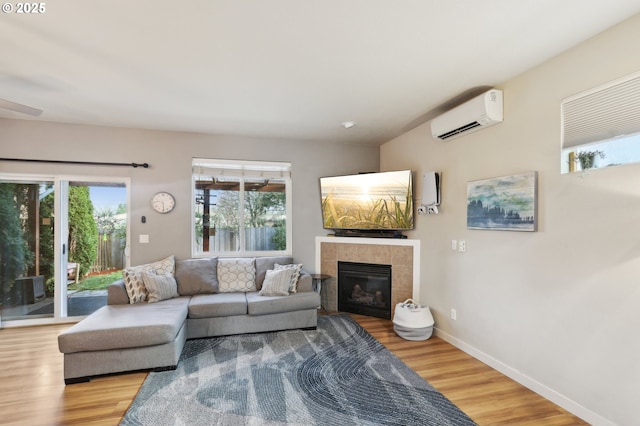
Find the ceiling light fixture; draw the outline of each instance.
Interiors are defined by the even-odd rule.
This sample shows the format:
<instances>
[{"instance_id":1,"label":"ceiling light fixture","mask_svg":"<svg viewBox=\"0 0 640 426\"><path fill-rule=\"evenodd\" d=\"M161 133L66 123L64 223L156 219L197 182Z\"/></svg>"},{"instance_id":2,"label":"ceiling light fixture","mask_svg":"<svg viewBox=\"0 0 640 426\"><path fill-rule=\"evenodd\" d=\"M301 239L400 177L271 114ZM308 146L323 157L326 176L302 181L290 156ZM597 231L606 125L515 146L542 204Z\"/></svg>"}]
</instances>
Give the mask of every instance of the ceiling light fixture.
<instances>
[{"instance_id":1,"label":"ceiling light fixture","mask_svg":"<svg viewBox=\"0 0 640 426\"><path fill-rule=\"evenodd\" d=\"M345 129L349 129L355 126L356 124L355 122L351 121L346 121L341 124Z\"/></svg>"}]
</instances>

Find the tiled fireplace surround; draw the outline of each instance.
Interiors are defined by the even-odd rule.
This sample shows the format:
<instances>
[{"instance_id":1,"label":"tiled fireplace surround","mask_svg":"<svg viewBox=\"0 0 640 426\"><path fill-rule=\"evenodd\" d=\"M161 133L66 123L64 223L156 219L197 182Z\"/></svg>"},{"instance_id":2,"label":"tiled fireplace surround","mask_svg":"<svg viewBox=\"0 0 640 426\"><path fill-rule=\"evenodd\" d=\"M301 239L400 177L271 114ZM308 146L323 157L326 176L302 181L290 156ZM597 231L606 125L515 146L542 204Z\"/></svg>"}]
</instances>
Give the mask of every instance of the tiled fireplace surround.
<instances>
[{"instance_id":1,"label":"tiled fireplace surround","mask_svg":"<svg viewBox=\"0 0 640 426\"><path fill-rule=\"evenodd\" d=\"M338 261L343 261L392 265L392 308L409 298L413 298L418 303L420 299L420 241L407 239L366 238L350 237L316 237L316 262L315 269L317 273L325 274L332 277L324 281L322 288L322 305L329 311L337 311L337 273Z\"/></svg>"}]
</instances>

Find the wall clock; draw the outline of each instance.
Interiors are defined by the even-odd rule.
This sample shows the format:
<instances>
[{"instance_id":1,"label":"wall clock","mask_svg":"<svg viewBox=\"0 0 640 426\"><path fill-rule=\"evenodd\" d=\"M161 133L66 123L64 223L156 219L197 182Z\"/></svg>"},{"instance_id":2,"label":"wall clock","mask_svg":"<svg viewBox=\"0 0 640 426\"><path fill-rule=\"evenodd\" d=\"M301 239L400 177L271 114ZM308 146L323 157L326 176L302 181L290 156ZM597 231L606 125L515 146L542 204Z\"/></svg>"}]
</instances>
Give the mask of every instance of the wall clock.
<instances>
[{"instance_id":1,"label":"wall clock","mask_svg":"<svg viewBox=\"0 0 640 426\"><path fill-rule=\"evenodd\" d=\"M169 213L174 209L175 205L175 198L170 193L166 192L159 192L153 196L152 201L152 206L155 211L159 213Z\"/></svg>"}]
</instances>

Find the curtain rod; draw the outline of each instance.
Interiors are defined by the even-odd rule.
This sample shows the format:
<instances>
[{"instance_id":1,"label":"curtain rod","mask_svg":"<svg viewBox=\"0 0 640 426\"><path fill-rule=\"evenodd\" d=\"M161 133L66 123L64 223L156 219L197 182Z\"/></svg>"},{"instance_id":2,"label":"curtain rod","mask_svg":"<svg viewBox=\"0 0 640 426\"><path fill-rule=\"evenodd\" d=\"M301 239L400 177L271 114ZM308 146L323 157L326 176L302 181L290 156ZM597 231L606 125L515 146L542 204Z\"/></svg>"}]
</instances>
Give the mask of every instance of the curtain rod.
<instances>
[{"instance_id":1,"label":"curtain rod","mask_svg":"<svg viewBox=\"0 0 640 426\"><path fill-rule=\"evenodd\" d=\"M99 162L77 161L50 160L30 159L1 158L0 157L0 161L13 161L22 162L45 163L65 164L82 165L87 165L110 166L126 166L136 168L138 167L149 168L149 163L128 163L106 162Z\"/></svg>"}]
</instances>

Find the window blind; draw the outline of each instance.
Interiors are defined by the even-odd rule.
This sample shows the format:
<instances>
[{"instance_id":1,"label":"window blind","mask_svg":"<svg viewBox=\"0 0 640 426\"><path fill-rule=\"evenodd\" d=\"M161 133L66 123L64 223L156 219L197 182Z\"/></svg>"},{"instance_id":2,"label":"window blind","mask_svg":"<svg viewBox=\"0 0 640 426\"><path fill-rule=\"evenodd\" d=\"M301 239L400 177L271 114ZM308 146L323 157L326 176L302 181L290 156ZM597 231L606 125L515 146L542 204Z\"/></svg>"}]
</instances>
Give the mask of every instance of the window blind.
<instances>
[{"instance_id":1,"label":"window blind","mask_svg":"<svg viewBox=\"0 0 640 426\"><path fill-rule=\"evenodd\" d=\"M223 160L193 159L193 174L198 175L212 177L260 178L271 179L285 178L289 179L291 176L291 164L282 162L240 161L242 160Z\"/></svg>"},{"instance_id":2,"label":"window blind","mask_svg":"<svg viewBox=\"0 0 640 426\"><path fill-rule=\"evenodd\" d=\"M604 141L622 136L635 134L640 132L640 73L628 76L564 99L562 103L562 148L570 148L595 142Z\"/></svg>"}]
</instances>

